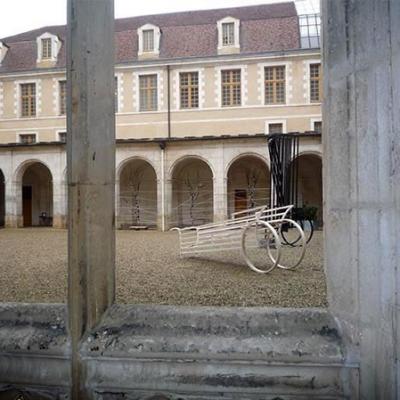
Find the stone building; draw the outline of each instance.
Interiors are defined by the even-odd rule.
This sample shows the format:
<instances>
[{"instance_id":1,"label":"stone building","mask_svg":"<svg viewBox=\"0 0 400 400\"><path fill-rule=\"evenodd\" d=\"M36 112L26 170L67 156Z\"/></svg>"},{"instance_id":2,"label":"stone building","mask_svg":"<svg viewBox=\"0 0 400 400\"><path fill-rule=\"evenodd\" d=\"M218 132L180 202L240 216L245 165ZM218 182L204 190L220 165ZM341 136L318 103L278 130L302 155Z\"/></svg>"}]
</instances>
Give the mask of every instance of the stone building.
<instances>
[{"instance_id":1,"label":"stone building","mask_svg":"<svg viewBox=\"0 0 400 400\"><path fill-rule=\"evenodd\" d=\"M116 169L117 227L152 226L163 229L224 219L233 212L244 208L268 203L270 194L270 176L267 135L272 133L302 132L299 156L300 202L322 208L321 157L321 138L314 133L321 130L321 69L319 44L304 38L304 30L310 31L310 25L304 27L293 2L269 5L135 17L117 20L115 26L116 59L115 64L116 133L117 137ZM66 27L53 25L0 40L0 225L15 227L46 225L61 227L66 225L66 85Z\"/></svg>"}]
</instances>

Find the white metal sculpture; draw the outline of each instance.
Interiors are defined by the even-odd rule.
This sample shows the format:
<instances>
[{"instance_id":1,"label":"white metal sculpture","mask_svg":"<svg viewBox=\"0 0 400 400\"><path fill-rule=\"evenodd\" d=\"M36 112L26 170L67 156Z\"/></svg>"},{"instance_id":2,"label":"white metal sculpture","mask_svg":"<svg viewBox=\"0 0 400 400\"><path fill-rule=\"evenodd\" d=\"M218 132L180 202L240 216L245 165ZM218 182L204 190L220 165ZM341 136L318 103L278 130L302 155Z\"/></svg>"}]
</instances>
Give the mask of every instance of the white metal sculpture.
<instances>
[{"instance_id":1,"label":"white metal sculpture","mask_svg":"<svg viewBox=\"0 0 400 400\"><path fill-rule=\"evenodd\" d=\"M305 255L307 241L304 232L298 223L288 217L293 205L276 208L258 207L233 213L231 218L223 222L183 228L172 228L179 232L180 246L180 257L187 257L199 255L205 253L239 250L246 263L253 271L264 274L270 272L277 267L283 269L293 269L299 266ZM290 264L281 262L283 248L291 246L285 237L288 231L297 236L296 247L301 249ZM266 264L261 267L255 265L253 254L261 257Z\"/></svg>"}]
</instances>

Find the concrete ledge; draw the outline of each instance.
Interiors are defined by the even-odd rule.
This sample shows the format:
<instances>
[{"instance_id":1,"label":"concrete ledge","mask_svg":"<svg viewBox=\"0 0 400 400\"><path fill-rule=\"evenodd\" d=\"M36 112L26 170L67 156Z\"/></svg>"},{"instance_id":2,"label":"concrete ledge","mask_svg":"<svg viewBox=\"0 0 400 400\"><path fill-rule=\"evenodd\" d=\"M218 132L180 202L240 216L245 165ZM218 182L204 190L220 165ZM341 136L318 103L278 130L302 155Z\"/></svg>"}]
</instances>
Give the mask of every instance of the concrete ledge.
<instances>
[{"instance_id":1,"label":"concrete ledge","mask_svg":"<svg viewBox=\"0 0 400 400\"><path fill-rule=\"evenodd\" d=\"M152 399L210 400L220 398L236 400L285 399L344 399L352 382L357 379L358 367L346 363L343 345L335 322L326 310L318 309L208 308L115 305L108 310L100 325L84 339L81 348L81 356L86 367L87 386L95 399L109 400L129 399L133 400ZM65 329L66 310L64 305L4 304L0 306L0 400L8 393L26 393L26 398L45 399L68 399L70 379L70 347Z\"/></svg>"},{"instance_id":2,"label":"concrete ledge","mask_svg":"<svg viewBox=\"0 0 400 400\"><path fill-rule=\"evenodd\" d=\"M64 305L19 304L0 304L0 399L2 399L2 393L9 393L10 397L14 390L26 394L26 398L51 399L61 398L69 391L70 379L69 364L70 350L66 330L66 309ZM51 397L51 393L56 394L56 397ZM36 386L36 391L30 388Z\"/></svg>"},{"instance_id":3,"label":"concrete ledge","mask_svg":"<svg viewBox=\"0 0 400 400\"><path fill-rule=\"evenodd\" d=\"M327 310L311 309L300 310L253 308L201 308L134 306L115 305L108 311L100 325L84 341L81 353L87 368L88 385L94 390L96 399L148 399L152 398L204 400L217 398L232 399L274 399L276 395L299 399L335 399L346 398L347 387L356 377L357 369L345 362L344 351L336 325Z\"/></svg>"}]
</instances>

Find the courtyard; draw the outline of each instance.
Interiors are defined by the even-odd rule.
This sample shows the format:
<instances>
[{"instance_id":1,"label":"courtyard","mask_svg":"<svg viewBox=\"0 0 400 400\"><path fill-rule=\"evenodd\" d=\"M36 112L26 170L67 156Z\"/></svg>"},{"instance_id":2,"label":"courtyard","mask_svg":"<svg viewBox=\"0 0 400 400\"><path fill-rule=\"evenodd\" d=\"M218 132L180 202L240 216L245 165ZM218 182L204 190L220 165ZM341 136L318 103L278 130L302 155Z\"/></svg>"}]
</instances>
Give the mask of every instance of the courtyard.
<instances>
[{"instance_id":1,"label":"courtyard","mask_svg":"<svg viewBox=\"0 0 400 400\"><path fill-rule=\"evenodd\" d=\"M322 231L317 231L308 247L304 261L296 271L275 270L264 276L251 271L241 259L239 251L214 254L200 258L180 259L178 237L176 232L163 233L156 231L117 231L117 255L116 264L117 286L117 303L201 306L240 306L248 307L263 306L286 307L323 307L327 306L325 277L323 269L322 250ZM0 229L0 302L24 302L59 303L66 302L67 290L67 231L48 228L29 228L25 229Z\"/></svg>"}]
</instances>

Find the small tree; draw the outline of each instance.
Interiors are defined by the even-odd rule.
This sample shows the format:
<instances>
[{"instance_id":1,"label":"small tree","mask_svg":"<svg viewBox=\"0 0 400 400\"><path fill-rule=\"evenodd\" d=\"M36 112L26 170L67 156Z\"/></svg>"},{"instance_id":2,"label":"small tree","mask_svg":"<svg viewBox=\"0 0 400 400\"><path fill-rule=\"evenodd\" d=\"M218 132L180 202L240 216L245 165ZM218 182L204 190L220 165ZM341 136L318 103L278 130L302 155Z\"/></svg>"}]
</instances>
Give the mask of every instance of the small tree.
<instances>
[{"instance_id":1,"label":"small tree","mask_svg":"<svg viewBox=\"0 0 400 400\"><path fill-rule=\"evenodd\" d=\"M261 171L260 170L253 167L254 168L245 168L245 172L247 187L247 191L249 199L250 205L249 203L249 208L254 208L256 205L256 199L255 201L256 193L256 189L257 185L260 175Z\"/></svg>"},{"instance_id":2,"label":"small tree","mask_svg":"<svg viewBox=\"0 0 400 400\"><path fill-rule=\"evenodd\" d=\"M194 211L198 197L199 197L202 185L200 180L200 176L198 171L196 171L196 173L191 175L190 172L187 172L184 179L184 183L186 187L188 190L190 202L189 210L189 214L192 226L193 224L194 226Z\"/></svg>"},{"instance_id":3,"label":"small tree","mask_svg":"<svg viewBox=\"0 0 400 400\"><path fill-rule=\"evenodd\" d=\"M128 193L131 201L130 210L132 225L140 225L140 216L141 212L140 201L140 192L143 181L144 173L146 167L140 166L138 167L134 167L130 168L128 176Z\"/></svg>"}]
</instances>

